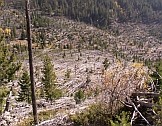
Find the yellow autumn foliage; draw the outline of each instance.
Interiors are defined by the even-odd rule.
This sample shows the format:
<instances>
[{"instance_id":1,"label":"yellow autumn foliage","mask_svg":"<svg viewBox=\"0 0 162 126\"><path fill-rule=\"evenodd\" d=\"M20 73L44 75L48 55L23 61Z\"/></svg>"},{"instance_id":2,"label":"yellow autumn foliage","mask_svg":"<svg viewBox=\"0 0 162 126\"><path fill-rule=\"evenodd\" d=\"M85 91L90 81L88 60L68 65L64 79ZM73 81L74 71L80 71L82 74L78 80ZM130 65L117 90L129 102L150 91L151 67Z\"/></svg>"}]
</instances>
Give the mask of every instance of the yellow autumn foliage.
<instances>
[{"instance_id":1,"label":"yellow autumn foliage","mask_svg":"<svg viewBox=\"0 0 162 126\"><path fill-rule=\"evenodd\" d=\"M118 59L117 58L117 62L116 62L118 66L121 66L122 65L120 60Z\"/></svg>"},{"instance_id":2,"label":"yellow autumn foliage","mask_svg":"<svg viewBox=\"0 0 162 126\"><path fill-rule=\"evenodd\" d=\"M140 68L142 69L139 69L137 73L138 75L139 76L143 76L147 74L145 73L144 69Z\"/></svg>"},{"instance_id":3,"label":"yellow autumn foliage","mask_svg":"<svg viewBox=\"0 0 162 126\"><path fill-rule=\"evenodd\" d=\"M123 89L130 88L132 90L133 88L140 89L146 89L148 85L147 86L148 76L148 72L147 67L144 66L143 63L128 63L126 66L125 62L119 61L121 60L116 60L116 63L109 67L109 69L105 72L104 77L104 83L105 85L109 90L114 87L117 87L117 90L121 90Z\"/></svg>"},{"instance_id":4,"label":"yellow autumn foliage","mask_svg":"<svg viewBox=\"0 0 162 126\"><path fill-rule=\"evenodd\" d=\"M4 31L1 27L0 29L0 33L1 35Z\"/></svg>"},{"instance_id":5,"label":"yellow autumn foliage","mask_svg":"<svg viewBox=\"0 0 162 126\"><path fill-rule=\"evenodd\" d=\"M133 63L132 66L136 68L140 68L143 67L143 63Z\"/></svg>"},{"instance_id":6,"label":"yellow autumn foliage","mask_svg":"<svg viewBox=\"0 0 162 126\"><path fill-rule=\"evenodd\" d=\"M4 30L4 32L6 35L10 35L11 33L11 29L7 28Z\"/></svg>"}]
</instances>

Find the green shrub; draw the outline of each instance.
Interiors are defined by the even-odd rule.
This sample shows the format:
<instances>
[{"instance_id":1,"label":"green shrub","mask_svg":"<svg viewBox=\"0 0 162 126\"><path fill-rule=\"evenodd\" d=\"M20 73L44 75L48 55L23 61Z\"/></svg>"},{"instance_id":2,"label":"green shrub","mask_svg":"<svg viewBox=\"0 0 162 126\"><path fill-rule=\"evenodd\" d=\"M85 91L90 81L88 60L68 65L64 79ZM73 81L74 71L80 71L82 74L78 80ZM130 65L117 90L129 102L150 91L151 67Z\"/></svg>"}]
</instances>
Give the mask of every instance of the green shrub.
<instances>
[{"instance_id":1,"label":"green shrub","mask_svg":"<svg viewBox=\"0 0 162 126\"><path fill-rule=\"evenodd\" d=\"M7 95L9 91L5 86L0 86L0 114L2 114L3 110L3 106L5 102L5 98Z\"/></svg>"},{"instance_id":2,"label":"green shrub","mask_svg":"<svg viewBox=\"0 0 162 126\"><path fill-rule=\"evenodd\" d=\"M110 120L111 126L131 126L130 122L129 121L129 114L128 116L127 112L122 111L124 112L120 113L120 115L116 115L116 119L117 121Z\"/></svg>"},{"instance_id":3,"label":"green shrub","mask_svg":"<svg viewBox=\"0 0 162 126\"><path fill-rule=\"evenodd\" d=\"M107 107L103 105L99 104L95 105L92 105L90 108L83 112L79 114L78 112L77 114L70 117L71 121L74 122L74 126L109 126L110 122L110 120L109 122L111 116L109 112L109 108L108 110Z\"/></svg>"},{"instance_id":4,"label":"green shrub","mask_svg":"<svg viewBox=\"0 0 162 126\"><path fill-rule=\"evenodd\" d=\"M74 101L75 100L77 104L82 102L85 98L84 92L81 90L79 90L79 91L75 93L74 97Z\"/></svg>"},{"instance_id":5,"label":"green shrub","mask_svg":"<svg viewBox=\"0 0 162 126\"><path fill-rule=\"evenodd\" d=\"M39 122L40 122L51 119L56 115L56 111L54 110L46 110L48 111L43 111L38 113L38 118ZM29 117L23 120L19 123L18 122L17 126L32 126L34 121L32 116L30 115Z\"/></svg>"}]
</instances>

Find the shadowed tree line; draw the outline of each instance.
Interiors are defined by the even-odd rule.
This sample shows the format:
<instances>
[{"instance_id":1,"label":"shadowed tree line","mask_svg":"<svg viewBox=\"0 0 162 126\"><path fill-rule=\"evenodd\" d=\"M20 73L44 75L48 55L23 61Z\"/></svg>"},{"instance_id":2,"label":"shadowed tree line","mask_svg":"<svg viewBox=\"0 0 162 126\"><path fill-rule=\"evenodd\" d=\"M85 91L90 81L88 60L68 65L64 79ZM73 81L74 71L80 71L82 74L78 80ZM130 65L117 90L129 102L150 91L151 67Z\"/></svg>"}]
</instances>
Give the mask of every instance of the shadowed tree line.
<instances>
[{"instance_id":1,"label":"shadowed tree line","mask_svg":"<svg viewBox=\"0 0 162 126\"><path fill-rule=\"evenodd\" d=\"M78 21L82 21L95 26L104 28L108 28L108 27L111 23L112 22L116 21L121 22L137 22L150 23L155 22L157 23L161 22L162 17L161 13L162 9L162 1L160 0L153 0L155 1L149 0L99 0L101 1L95 0L33 0L32 3L33 8L37 8L37 9L42 11L43 15L44 14L59 16L65 16L71 19L77 20ZM13 1L15 9L16 8L22 8L22 6L23 2L21 0Z\"/></svg>"}]
</instances>

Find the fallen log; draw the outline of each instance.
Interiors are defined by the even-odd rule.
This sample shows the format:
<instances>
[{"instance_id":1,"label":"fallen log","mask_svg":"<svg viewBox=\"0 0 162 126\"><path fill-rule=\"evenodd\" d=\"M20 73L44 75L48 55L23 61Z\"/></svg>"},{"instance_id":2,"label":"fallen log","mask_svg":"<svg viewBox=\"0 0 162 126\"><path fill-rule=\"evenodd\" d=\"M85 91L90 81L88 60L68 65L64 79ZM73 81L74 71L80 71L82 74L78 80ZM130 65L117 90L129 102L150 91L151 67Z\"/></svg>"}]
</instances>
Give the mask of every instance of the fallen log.
<instances>
[{"instance_id":1,"label":"fallen log","mask_svg":"<svg viewBox=\"0 0 162 126\"><path fill-rule=\"evenodd\" d=\"M159 97L160 95L160 93L150 92L134 92L136 93L132 93L132 95L133 97L138 96L146 96L155 97Z\"/></svg>"},{"instance_id":2,"label":"fallen log","mask_svg":"<svg viewBox=\"0 0 162 126\"><path fill-rule=\"evenodd\" d=\"M153 108L154 107L158 109L161 109L162 107L162 106L158 105L154 103L150 103L142 101L137 101L134 103L139 104L140 104L141 107Z\"/></svg>"},{"instance_id":3,"label":"fallen log","mask_svg":"<svg viewBox=\"0 0 162 126\"><path fill-rule=\"evenodd\" d=\"M149 126L151 126L149 122L142 114L138 109L134 103L132 101L132 106L133 106L135 111L138 113L139 113L139 114L144 120L148 125Z\"/></svg>"}]
</instances>

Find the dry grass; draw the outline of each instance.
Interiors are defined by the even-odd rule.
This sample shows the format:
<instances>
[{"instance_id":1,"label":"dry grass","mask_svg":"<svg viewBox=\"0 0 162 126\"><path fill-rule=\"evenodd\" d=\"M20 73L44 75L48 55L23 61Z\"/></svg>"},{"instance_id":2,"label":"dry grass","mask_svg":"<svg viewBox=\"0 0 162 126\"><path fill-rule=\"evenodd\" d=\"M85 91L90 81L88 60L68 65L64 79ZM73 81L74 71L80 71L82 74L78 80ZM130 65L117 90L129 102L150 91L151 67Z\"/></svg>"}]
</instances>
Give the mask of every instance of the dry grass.
<instances>
[{"instance_id":1,"label":"dry grass","mask_svg":"<svg viewBox=\"0 0 162 126\"><path fill-rule=\"evenodd\" d=\"M56 111L54 110L49 110L45 111L39 112L38 117L39 122L40 122L51 119L56 115ZM31 115L29 117L23 120L19 123L15 126L29 126L33 125L33 119Z\"/></svg>"}]
</instances>

